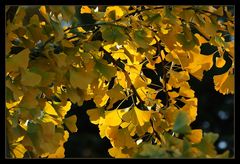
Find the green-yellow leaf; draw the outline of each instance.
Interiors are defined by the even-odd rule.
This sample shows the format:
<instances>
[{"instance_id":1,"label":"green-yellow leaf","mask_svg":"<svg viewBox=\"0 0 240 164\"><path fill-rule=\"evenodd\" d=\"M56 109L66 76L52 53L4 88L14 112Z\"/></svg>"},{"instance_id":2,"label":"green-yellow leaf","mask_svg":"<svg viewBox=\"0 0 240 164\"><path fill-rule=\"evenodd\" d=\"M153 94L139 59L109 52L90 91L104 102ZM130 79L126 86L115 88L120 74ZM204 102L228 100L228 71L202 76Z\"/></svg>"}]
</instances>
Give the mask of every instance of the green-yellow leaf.
<instances>
[{"instance_id":1,"label":"green-yellow leaf","mask_svg":"<svg viewBox=\"0 0 240 164\"><path fill-rule=\"evenodd\" d=\"M68 129L73 133L73 132L77 132L78 129L76 125L77 120L77 116L75 115L73 115L69 117L64 119L64 122Z\"/></svg>"},{"instance_id":2,"label":"green-yellow leaf","mask_svg":"<svg viewBox=\"0 0 240 164\"><path fill-rule=\"evenodd\" d=\"M27 71L23 71L22 74L21 81L22 85L28 86L32 86L33 87L38 85L41 81L42 77L38 74L33 72Z\"/></svg>"},{"instance_id":3,"label":"green-yellow leaf","mask_svg":"<svg viewBox=\"0 0 240 164\"><path fill-rule=\"evenodd\" d=\"M96 109L91 109L87 110L87 113L89 117L91 123L96 124L100 124L103 119L105 118L104 109L105 108L94 108Z\"/></svg>"},{"instance_id":4,"label":"green-yellow leaf","mask_svg":"<svg viewBox=\"0 0 240 164\"><path fill-rule=\"evenodd\" d=\"M96 70L110 81L112 77L114 77L117 71L117 69L115 67L111 66L108 65L107 62L106 62L103 60L96 60L95 68Z\"/></svg>"},{"instance_id":5,"label":"green-yellow leaf","mask_svg":"<svg viewBox=\"0 0 240 164\"><path fill-rule=\"evenodd\" d=\"M173 127L173 131L177 133L185 134L190 132L191 130L190 126L188 125L189 123L189 118L187 112L183 111L179 111L177 114L175 122Z\"/></svg>"},{"instance_id":6,"label":"green-yellow leaf","mask_svg":"<svg viewBox=\"0 0 240 164\"><path fill-rule=\"evenodd\" d=\"M127 38L127 37L124 32L122 28L118 27L111 26L105 25L103 26L102 26L100 30L101 30L103 39L107 41L112 43L117 42L119 44L123 44L123 43Z\"/></svg>"},{"instance_id":7,"label":"green-yellow leaf","mask_svg":"<svg viewBox=\"0 0 240 164\"><path fill-rule=\"evenodd\" d=\"M21 68L26 69L28 67L29 57L29 53L30 53L29 49L25 49L23 50L17 54L9 58L7 58L6 63L6 72L17 71L18 71L20 67Z\"/></svg>"},{"instance_id":8,"label":"green-yellow leaf","mask_svg":"<svg viewBox=\"0 0 240 164\"><path fill-rule=\"evenodd\" d=\"M82 69L78 71L70 70L70 83L72 86L74 88L87 89L88 85L96 78L96 76L95 72L87 72Z\"/></svg>"}]
</instances>

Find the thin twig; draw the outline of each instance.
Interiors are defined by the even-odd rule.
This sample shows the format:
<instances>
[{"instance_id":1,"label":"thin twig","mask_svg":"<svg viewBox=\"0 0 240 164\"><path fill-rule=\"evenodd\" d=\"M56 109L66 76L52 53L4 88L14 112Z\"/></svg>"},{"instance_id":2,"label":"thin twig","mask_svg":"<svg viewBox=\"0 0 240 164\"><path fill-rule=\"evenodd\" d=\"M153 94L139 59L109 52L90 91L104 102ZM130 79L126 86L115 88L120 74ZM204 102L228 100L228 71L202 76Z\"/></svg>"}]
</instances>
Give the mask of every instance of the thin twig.
<instances>
[{"instance_id":1,"label":"thin twig","mask_svg":"<svg viewBox=\"0 0 240 164\"><path fill-rule=\"evenodd\" d=\"M158 133L154 128L153 122L151 118L150 121L150 122L153 129L153 131L156 137L160 142L161 140L161 138Z\"/></svg>"},{"instance_id":2,"label":"thin twig","mask_svg":"<svg viewBox=\"0 0 240 164\"><path fill-rule=\"evenodd\" d=\"M123 68L122 67L122 66L118 64L120 63L117 63L113 57L112 57L110 53L105 50L106 49L101 48L101 50L103 50L105 54L106 54L109 59L110 57L110 59L114 66L120 68L124 74L126 78L126 81L130 84L130 88L133 92L136 97L137 97L139 101L142 106L143 108L144 106L144 102L141 98L136 90L136 89L132 83L132 82L127 71Z\"/></svg>"},{"instance_id":3,"label":"thin twig","mask_svg":"<svg viewBox=\"0 0 240 164\"><path fill-rule=\"evenodd\" d=\"M159 55L161 59L161 64L163 73L163 77L164 83L163 89L165 93L166 97L166 105L167 107L169 102L168 97L167 88L166 75L167 73L164 67L163 59L161 53L160 52L161 48L160 50L160 44L156 37L155 38L157 46L157 47L156 55L160 54Z\"/></svg>"}]
</instances>

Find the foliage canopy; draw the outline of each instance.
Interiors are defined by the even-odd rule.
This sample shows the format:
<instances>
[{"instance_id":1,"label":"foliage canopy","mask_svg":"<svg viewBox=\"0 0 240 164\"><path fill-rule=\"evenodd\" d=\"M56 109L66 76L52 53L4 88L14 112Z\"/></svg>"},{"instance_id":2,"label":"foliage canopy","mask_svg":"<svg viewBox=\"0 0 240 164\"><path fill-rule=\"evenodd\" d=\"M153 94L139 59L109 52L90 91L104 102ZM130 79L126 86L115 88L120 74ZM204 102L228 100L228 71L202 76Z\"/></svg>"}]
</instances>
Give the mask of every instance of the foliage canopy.
<instances>
[{"instance_id":1,"label":"foliage canopy","mask_svg":"<svg viewBox=\"0 0 240 164\"><path fill-rule=\"evenodd\" d=\"M192 77L202 80L205 73L213 67L224 70L224 72L213 77L215 90L223 94L234 94L234 39L234 17L227 6L76 6L18 6L12 17L7 17L6 24L6 114L7 140L12 158L37 158L41 157L56 158L64 157L64 143L68 140L69 132L77 132L76 116L65 117L73 102L81 106L84 100L94 100L96 108L87 110L90 121L98 126L100 138L108 137L112 146L108 151L111 156L118 158L141 157L163 158L178 157L197 157L201 158L228 157L228 152L217 154L214 144L219 135L212 133L203 133L201 129L192 129L190 125L196 120L198 101L188 82ZM152 79L143 73L143 69L151 69L159 80L158 84L153 83ZM93 23L84 23L83 16L88 16L93 19ZM128 100L132 102L130 106L122 108L122 104ZM11 14L13 6L6 6L6 12ZM159 94L163 94L163 98L155 98ZM178 106L179 100L184 105Z\"/></svg>"}]
</instances>

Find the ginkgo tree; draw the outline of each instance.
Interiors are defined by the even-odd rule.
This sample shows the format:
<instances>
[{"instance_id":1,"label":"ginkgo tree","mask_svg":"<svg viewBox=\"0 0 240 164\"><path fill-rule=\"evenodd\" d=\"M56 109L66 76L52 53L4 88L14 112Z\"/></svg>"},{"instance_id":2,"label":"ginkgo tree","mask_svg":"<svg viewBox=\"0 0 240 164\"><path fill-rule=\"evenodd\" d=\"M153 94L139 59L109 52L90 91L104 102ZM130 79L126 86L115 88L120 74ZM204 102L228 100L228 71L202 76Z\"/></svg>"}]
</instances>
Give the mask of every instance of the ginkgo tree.
<instances>
[{"instance_id":1,"label":"ginkgo tree","mask_svg":"<svg viewBox=\"0 0 240 164\"><path fill-rule=\"evenodd\" d=\"M108 138L112 146L108 151L111 156L117 158L154 158L193 157L204 158L229 157L229 151L219 155L215 149L214 142L218 139L218 134L212 133L205 133L200 129L192 129L191 125L197 118L198 100L195 96L195 92L189 84L190 77L202 80L205 73L213 67L226 70L222 73L213 76L214 86L217 91L223 94L234 94L234 16L227 6L131 6L6 6L6 50L5 57L6 69L5 74L6 96L6 127L7 145L11 158L64 158L64 143L68 140L69 134L78 131L76 124L77 119L76 115L65 117L74 102L80 107L85 100L93 100L97 108L85 110L91 122L98 126L100 138ZM142 71L149 68L159 80L158 85ZM93 23L83 23L80 18L84 15L92 16ZM213 50L209 53L204 53L205 48ZM125 101L131 102L129 106L123 106ZM162 98L157 98L157 94L163 94ZM232 62L227 64L226 59ZM179 106L178 101L184 105Z\"/></svg>"}]
</instances>

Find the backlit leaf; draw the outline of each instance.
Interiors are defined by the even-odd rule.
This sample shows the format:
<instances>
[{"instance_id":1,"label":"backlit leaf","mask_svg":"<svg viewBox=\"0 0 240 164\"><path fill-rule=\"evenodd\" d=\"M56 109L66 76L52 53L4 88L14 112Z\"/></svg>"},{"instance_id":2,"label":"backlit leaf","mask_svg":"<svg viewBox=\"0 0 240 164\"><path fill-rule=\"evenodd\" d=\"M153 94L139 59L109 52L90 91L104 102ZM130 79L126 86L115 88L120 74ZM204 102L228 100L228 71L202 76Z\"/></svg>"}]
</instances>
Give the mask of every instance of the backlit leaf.
<instances>
[{"instance_id":1,"label":"backlit leaf","mask_svg":"<svg viewBox=\"0 0 240 164\"><path fill-rule=\"evenodd\" d=\"M200 129L195 129L191 131L191 134L187 135L187 136L191 142L196 143L197 143L201 142L202 138L202 130Z\"/></svg>"},{"instance_id":2,"label":"backlit leaf","mask_svg":"<svg viewBox=\"0 0 240 164\"><path fill-rule=\"evenodd\" d=\"M189 119L187 113L185 111L181 111L177 113L176 119L173 127L173 131L177 133L185 134L190 132L191 130L191 128L189 126Z\"/></svg>"},{"instance_id":3,"label":"backlit leaf","mask_svg":"<svg viewBox=\"0 0 240 164\"><path fill-rule=\"evenodd\" d=\"M90 8L87 6L82 6L81 9L80 13L82 14L87 13L91 13L92 12Z\"/></svg>"},{"instance_id":4,"label":"backlit leaf","mask_svg":"<svg viewBox=\"0 0 240 164\"><path fill-rule=\"evenodd\" d=\"M77 125L76 127L77 117L76 115L73 115L64 119L64 122L67 128L73 133L73 132L77 132L78 130Z\"/></svg>"},{"instance_id":5,"label":"backlit leaf","mask_svg":"<svg viewBox=\"0 0 240 164\"><path fill-rule=\"evenodd\" d=\"M133 107L130 111L123 115L122 119L127 122L129 122L135 125L138 125L143 126L145 123L150 121L151 113L153 112L149 111L143 111L139 109L135 106L134 105L134 109Z\"/></svg>"},{"instance_id":6,"label":"backlit leaf","mask_svg":"<svg viewBox=\"0 0 240 164\"><path fill-rule=\"evenodd\" d=\"M22 72L21 83L26 86L30 86L34 87L32 86L37 86L41 81L42 77L40 75L33 72L28 71L24 71Z\"/></svg>"}]
</instances>

